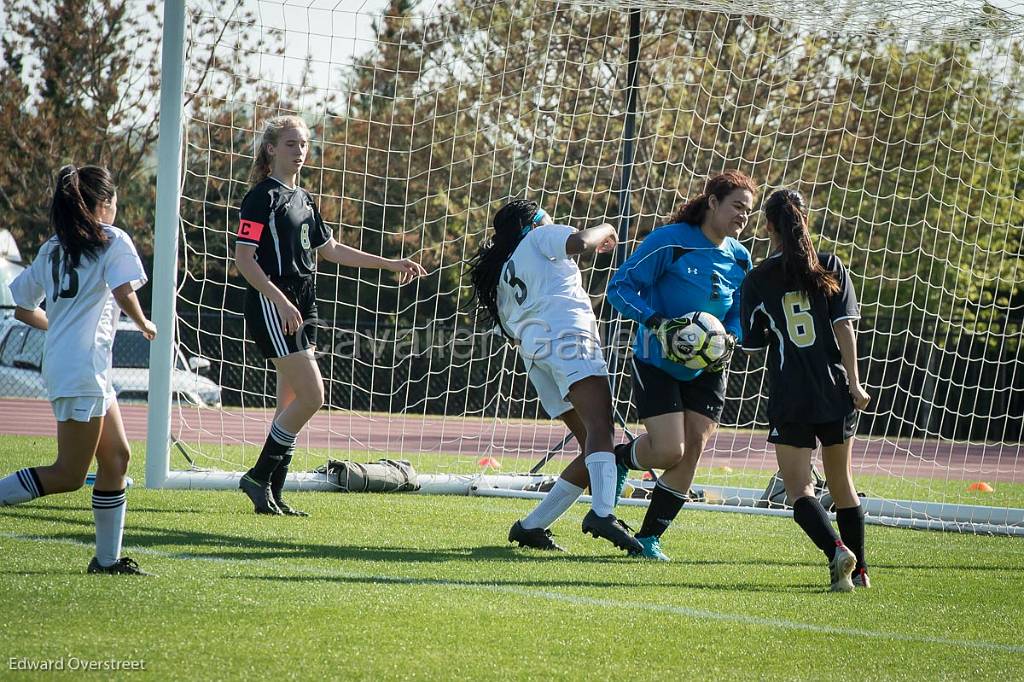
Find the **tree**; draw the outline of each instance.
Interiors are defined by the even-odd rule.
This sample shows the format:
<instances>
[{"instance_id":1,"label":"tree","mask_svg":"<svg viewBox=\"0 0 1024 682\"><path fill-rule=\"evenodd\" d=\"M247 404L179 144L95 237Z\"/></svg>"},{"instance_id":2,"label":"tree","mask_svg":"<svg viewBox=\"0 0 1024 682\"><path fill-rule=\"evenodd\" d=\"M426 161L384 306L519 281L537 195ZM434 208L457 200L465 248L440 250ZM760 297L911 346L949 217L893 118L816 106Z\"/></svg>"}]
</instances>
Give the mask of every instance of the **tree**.
<instances>
[{"instance_id":1,"label":"tree","mask_svg":"<svg viewBox=\"0 0 1024 682\"><path fill-rule=\"evenodd\" d=\"M152 180L148 164L157 135L156 107L159 77L159 27L150 23L141 12L131 11L129 0L14 0L6 6L8 26L2 41L3 62L0 66L0 126L12 146L0 159L0 205L4 206L9 228L26 251L33 254L50 233L47 217L55 170L66 163L104 165L111 170L120 188L119 222L132 232L143 249L150 243L153 208ZM157 7L151 4L145 10L151 16Z\"/></svg>"}]
</instances>

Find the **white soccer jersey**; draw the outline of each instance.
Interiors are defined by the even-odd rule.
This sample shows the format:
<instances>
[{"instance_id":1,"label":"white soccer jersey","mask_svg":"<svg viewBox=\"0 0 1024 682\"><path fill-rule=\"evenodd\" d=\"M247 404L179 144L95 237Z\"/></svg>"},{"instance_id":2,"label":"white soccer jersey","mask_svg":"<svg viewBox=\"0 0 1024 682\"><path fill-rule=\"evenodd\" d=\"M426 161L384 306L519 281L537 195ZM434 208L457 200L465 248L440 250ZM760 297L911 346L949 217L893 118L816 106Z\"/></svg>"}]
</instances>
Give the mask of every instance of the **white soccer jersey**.
<instances>
[{"instance_id":1,"label":"white soccer jersey","mask_svg":"<svg viewBox=\"0 0 1024 682\"><path fill-rule=\"evenodd\" d=\"M497 290L498 315L504 329L517 342L524 357L529 358L549 351L552 341L570 335L582 334L598 340L598 326L589 298L582 285L581 274L577 264L566 252L566 241L576 230L566 225L544 225L531 230L521 242L503 267Z\"/></svg>"},{"instance_id":2,"label":"white soccer jersey","mask_svg":"<svg viewBox=\"0 0 1024 682\"><path fill-rule=\"evenodd\" d=\"M106 246L91 259L83 255L77 268L67 271L59 241L53 236L43 245L32 264L9 285L15 304L22 308L33 310L45 299L49 327L46 333L42 369L50 400L72 397L102 397L111 393L110 370L118 310L110 290L128 282L136 290L148 280L130 236L118 227L103 226L109 238Z\"/></svg>"}]
</instances>

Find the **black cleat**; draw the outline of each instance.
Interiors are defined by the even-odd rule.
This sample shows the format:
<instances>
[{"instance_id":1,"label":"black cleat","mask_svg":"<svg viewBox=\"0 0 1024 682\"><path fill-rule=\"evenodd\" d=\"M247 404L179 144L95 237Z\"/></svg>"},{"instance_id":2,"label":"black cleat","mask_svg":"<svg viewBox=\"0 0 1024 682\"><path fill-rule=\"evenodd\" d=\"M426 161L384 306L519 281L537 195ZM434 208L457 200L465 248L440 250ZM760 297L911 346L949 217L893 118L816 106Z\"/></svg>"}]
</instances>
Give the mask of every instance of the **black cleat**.
<instances>
[{"instance_id":1,"label":"black cleat","mask_svg":"<svg viewBox=\"0 0 1024 682\"><path fill-rule=\"evenodd\" d=\"M156 577L153 574L146 572L141 569L136 561L128 557L122 557L114 563L108 566L101 566L96 557L93 557L88 566L87 571L90 574L114 574L137 575Z\"/></svg>"},{"instance_id":2,"label":"black cleat","mask_svg":"<svg viewBox=\"0 0 1024 682\"><path fill-rule=\"evenodd\" d=\"M308 517L309 513L292 507L279 496L273 496L273 502L280 510L283 515L302 517Z\"/></svg>"},{"instance_id":3,"label":"black cleat","mask_svg":"<svg viewBox=\"0 0 1024 682\"><path fill-rule=\"evenodd\" d=\"M518 543L520 547L530 548L549 551L567 552L565 549L554 542L550 530L538 528L536 529L526 529L522 526L521 521L516 521L509 531L508 540L511 543Z\"/></svg>"},{"instance_id":4,"label":"black cleat","mask_svg":"<svg viewBox=\"0 0 1024 682\"><path fill-rule=\"evenodd\" d=\"M582 532L591 535L596 538L600 537L609 541L618 548L624 550L632 557L643 553L643 546L631 535L624 524L611 514L601 518L591 509L584 518L582 524Z\"/></svg>"},{"instance_id":5,"label":"black cleat","mask_svg":"<svg viewBox=\"0 0 1024 682\"><path fill-rule=\"evenodd\" d=\"M268 483L262 483L252 478L247 474L240 479L239 487L249 498L254 503L254 510L256 514L273 515L282 515L283 513L274 502Z\"/></svg>"}]
</instances>

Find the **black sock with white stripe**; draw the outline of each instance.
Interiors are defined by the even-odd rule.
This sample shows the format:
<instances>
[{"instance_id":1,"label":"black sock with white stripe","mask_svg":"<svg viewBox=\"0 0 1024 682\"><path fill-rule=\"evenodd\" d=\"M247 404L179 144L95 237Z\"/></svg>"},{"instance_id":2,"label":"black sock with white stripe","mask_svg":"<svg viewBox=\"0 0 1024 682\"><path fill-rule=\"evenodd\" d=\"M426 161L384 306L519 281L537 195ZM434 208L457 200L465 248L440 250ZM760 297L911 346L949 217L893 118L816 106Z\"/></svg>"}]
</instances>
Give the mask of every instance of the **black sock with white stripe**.
<instances>
[{"instance_id":1,"label":"black sock with white stripe","mask_svg":"<svg viewBox=\"0 0 1024 682\"><path fill-rule=\"evenodd\" d=\"M680 511L687 498L686 494L678 491L664 484L659 480L655 485L648 509L637 537L659 537L664 533Z\"/></svg>"},{"instance_id":2,"label":"black sock with white stripe","mask_svg":"<svg viewBox=\"0 0 1024 682\"><path fill-rule=\"evenodd\" d=\"M114 564L120 557L126 509L126 498L125 489L114 491L104 491L93 489L92 502L96 532L96 550L95 555L98 563L105 567Z\"/></svg>"},{"instance_id":3,"label":"black sock with white stripe","mask_svg":"<svg viewBox=\"0 0 1024 682\"><path fill-rule=\"evenodd\" d=\"M293 451L296 438L295 434L290 433L282 428L274 421L257 462L247 473L249 477L261 483L269 483L274 472L282 462L285 456Z\"/></svg>"},{"instance_id":4,"label":"black sock with white stripe","mask_svg":"<svg viewBox=\"0 0 1024 682\"><path fill-rule=\"evenodd\" d=\"M26 468L9 475L0 481L0 506L5 506L21 504L45 495L38 474L34 468Z\"/></svg>"}]
</instances>

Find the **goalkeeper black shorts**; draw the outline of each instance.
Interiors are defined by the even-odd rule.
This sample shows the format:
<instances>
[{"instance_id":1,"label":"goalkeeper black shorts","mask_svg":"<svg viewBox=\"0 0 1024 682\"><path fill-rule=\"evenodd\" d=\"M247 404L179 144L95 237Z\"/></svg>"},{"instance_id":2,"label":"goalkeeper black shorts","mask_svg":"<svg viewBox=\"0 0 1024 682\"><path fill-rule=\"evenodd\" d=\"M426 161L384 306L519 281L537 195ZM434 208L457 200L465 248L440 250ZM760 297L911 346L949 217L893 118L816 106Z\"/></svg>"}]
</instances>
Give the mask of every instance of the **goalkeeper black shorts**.
<instances>
[{"instance_id":1,"label":"goalkeeper black shorts","mask_svg":"<svg viewBox=\"0 0 1024 682\"><path fill-rule=\"evenodd\" d=\"M632 360L632 398L640 420L665 414L693 411L707 417L717 423L720 422L725 402L726 384L725 372L704 371L692 380L682 381L654 366L634 358Z\"/></svg>"},{"instance_id":2,"label":"goalkeeper black shorts","mask_svg":"<svg viewBox=\"0 0 1024 682\"><path fill-rule=\"evenodd\" d=\"M244 312L247 334L257 345L267 359L279 358L310 348L316 348L316 340L318 319L315 287L313 277L293 276L293 277L271 278L273 282L299 311L303 323L295 334L286 334L275 306L268 298L252 287L247 287Z\"/></svg>"}]
</instances>

